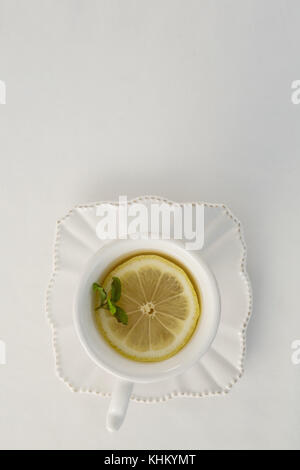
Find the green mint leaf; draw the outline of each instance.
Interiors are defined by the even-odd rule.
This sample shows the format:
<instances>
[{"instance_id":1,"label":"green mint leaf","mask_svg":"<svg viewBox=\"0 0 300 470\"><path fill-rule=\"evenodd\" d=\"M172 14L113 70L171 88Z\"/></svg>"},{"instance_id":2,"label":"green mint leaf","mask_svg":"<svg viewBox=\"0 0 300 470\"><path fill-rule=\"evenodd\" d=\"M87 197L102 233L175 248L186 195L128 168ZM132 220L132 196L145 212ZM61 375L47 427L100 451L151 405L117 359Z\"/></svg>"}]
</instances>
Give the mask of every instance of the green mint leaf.
<instances>
[{"instance_id":1,"label":"green mint leaf","mask_svg":"<svg viewBox=\"0 0 300 470\"><path fill-rule=\"evenodd\" d=\"M101 285L97 283L93 283L93 290L100 298L100 305L94 310L99 310L103 308L107 309L112 315L114 315L117 321L125 325L129 324L128 323L128 316L124 310L120 307L115 304L120 300L122 288L121 287L121 280L117 277L113 277L111 287L110 298L104 289Z\"/></svg>"},{"instance_id":2,"label":"green mint leaf","mask_svg":"<svg viewBox=\"0 0 300 470\"><path fill-rule=\"evenodd\" d=\"M111 289L111 300L115 303L116 303L120 300L121 294L121 282L119 278L117 277L113 277Z\"/></svg>"},{"instance_id":3,"label":"green mint leaf","mask_svg":"<svg viewBox=\"0 0 300 470\"><path fill-rule=\"evenodd\" d=\"M116 306L114 304L111 300L112 299L108 299L107 302L110 312L112 315L116 315L115 314L117 310Z\"/></svg>"},{"instance_id":4,"label":"green mint leaf","mask_svg":"<svg viewBox=\"0 0 300 470\"><path fill-rule=\"evenodd\" d=\"M103 305L107 298L107 294L103 287L98 284L99 283L94 283L93 286L93 290L98 293L99 293L100 297L100 301L101 301L99 308Z\"/></svg>"},{"instance_id":5,"label":"green mint leaf","mask_svg":"<svg viewBox=\"0 0 300 470\"><path fill-rule=\"evenodd\" d=\"M117 321L125 325L129 324L128 323L128 316L124 310L121 307L117 306L116 308L116 312L115 314Z\"/></svg>"},{"instance_id":6,"label":"green mint leaf","mask_svg":"<svg viewBox=\"0 0 300 470\"><path fill-rule=\"evenodd\" d=\"M101 288L100 292L101 304L103 305L105 302L107 298L107 294L105 290L103 289L105 288Z\"/></svg>"}]
</instances>

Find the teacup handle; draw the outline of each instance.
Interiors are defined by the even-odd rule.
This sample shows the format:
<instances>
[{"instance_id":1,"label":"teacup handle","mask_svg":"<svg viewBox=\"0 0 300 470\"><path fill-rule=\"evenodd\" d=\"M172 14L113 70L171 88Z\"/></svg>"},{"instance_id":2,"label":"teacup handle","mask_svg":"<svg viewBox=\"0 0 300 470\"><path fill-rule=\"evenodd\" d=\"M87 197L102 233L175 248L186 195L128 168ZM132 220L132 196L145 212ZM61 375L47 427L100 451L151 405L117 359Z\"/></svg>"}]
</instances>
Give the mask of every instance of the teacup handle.
<instances>
[{"instance_id":1,"label":"teacup handle","mask_svg":"<svg viewBox=\"0 0 300 470\"><path fill-rule=\"evenodd\" d=\"M123 380L118 380L115 385L112 395L107 415L106 424L107 429L111 432L117 431L121 426L125 418L129 402L133 387L133 383Z\"/></svg>"}]
</instances>

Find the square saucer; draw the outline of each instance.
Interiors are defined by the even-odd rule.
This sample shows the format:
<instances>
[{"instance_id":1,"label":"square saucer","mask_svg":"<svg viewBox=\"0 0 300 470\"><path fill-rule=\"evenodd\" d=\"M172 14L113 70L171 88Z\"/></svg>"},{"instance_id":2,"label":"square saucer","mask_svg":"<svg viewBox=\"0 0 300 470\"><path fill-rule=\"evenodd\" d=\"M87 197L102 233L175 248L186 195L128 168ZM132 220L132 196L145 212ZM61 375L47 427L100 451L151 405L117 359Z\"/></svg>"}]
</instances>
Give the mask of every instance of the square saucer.
<instances>
[{"instance_id":1,"label":"square saucer","mask_svg":"<svg viewBox=\"0 0 300 470\"><path fill-rule=\"evenodd\" d=\"M157 383L149 384L136 384L131 398L137 402L150 403L164 401L174 397L204 397L220 395L228 393L244 372L243 366L246 346L246 331L252 308L252 299L251 288L246 268L246 247L240 222L224 204L212 204L200 202L191 204L204 206L205 215L204 245L199 254L215 275L221 295L221 321L217 335L208 352L190 369L180 376ZM76 333L73 321L73 305L74 293L85 266L92 256L110 242L101 240L96 236L96 227L99 221L96 211L104 202L75 207L64 217L58 221L53 255L54 263L52 275L47 292L46 310L52 331L54 355L57 375L75 392L92 393L102 396L111 396L115 378L95 365L83 350ZM129 201L128 204L141 203L149 207L152 203L173 205L177 203L153 196L145 196Z\"/></svg>"}]
</instances>

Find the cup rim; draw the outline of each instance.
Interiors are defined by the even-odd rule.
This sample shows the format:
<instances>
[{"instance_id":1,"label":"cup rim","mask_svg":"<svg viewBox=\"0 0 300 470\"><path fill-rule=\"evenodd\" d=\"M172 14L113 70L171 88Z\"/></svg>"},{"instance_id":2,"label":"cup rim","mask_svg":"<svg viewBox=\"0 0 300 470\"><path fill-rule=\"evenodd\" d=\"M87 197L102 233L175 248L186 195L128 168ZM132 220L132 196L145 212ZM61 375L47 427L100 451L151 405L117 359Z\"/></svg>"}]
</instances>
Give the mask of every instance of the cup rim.
<instances>
[{"instance_id":1,"label":"cup rim","mask_svg":"<svg viewBox=\"0 0 300 470\"><path fill-rule=\"evenodd\" d=\"M191 367L207 352L215 338L220 323L221 309L220 294L215 276L207 265L201 258L198 252L196 256L186 250L183 243L178 240L115 240L107 243L89 260L81 276L75 293L73 318L76 332L80 342L87 354L96 365L111 374L121 379L139 383L148 383L161 381L181 374ZM117 260L120 256L113 257L113 253L127 255L148 249L156 251L162 255L172 253L172 257L179 260L179 253L185 254L185 259L197 266L209 288L204 293L201 285L201 292L202 310L200 319L191 338L185 346L172 357L162 361L152 362L140 362L127 359L111 347L98 331L94 323L91 305L88 312L88 294L93 276L97 272L101 273L101 262L103 258L107 260ZM203 327L204 320L208 324L204 339ZM198 279L192 269L187 265L188 270ZM83 321L83 310L85 317L85 325ZM93 326L94 333L90 327ZM102 271L106 270L102 266ZM100 344L102 349L98 349ZM208 316L203 318L204 314Z\"/></svg>"}]
</instances>

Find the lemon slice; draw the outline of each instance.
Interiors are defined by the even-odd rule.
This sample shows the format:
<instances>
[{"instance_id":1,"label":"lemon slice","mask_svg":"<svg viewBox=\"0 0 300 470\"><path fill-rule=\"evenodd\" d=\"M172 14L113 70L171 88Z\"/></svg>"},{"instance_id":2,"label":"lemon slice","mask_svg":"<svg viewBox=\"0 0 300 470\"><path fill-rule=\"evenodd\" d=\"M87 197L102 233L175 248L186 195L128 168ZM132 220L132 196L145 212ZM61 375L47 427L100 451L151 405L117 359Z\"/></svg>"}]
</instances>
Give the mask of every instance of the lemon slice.
<instances>
[{"instance_id":1,"label":"lemon slice","mask_svg":"<svg viewBox=\"0 0 300 470\"><path fill-rule=\"evenodd\" d=\"M102 284L105 290L109 291L113 276L120 278L122 286L122 294L118 305L124 309L128 316L128 325L124 325L118 322L110 313L103 309L96 312L96 322L99 329L111 346L128 358L138 361L161 361L174 355L187 343L194 331L200 315L199 300L192 283L184 270L172 262L158 255L146 254L133 257L118 266L107 276Z\"/></svg>"}]
</instances>

